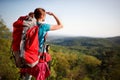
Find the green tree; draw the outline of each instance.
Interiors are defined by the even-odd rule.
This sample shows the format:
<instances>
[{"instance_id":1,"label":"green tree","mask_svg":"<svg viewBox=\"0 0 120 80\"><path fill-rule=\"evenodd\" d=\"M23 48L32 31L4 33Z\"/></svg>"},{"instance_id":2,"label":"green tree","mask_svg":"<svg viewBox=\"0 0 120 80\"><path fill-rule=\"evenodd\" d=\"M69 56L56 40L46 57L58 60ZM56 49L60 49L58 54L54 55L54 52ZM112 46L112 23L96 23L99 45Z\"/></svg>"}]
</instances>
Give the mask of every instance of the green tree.
<instances>
[{"instance_id":1,"label":"green tree","mask_svg":"<svg viewBox=\"0 0 120 80\"><path fill-rule=\"evenodd\" d=\"M101 80L98 78L99 72L99 67L98 67L101 63L101 61L95 57L90 55L83 55L82 57L82 61L83 61L86 72L86 76L87 76L92 80Z\"/></svg>"},{"instance_id":2,"label":"green tree","mask_svg":"<svg viewBox=\"0 0 120 80\"><path fill-rule=\"evenodd\" d=\"M2 19L0 19L0 80L17 80L18 78L18 73L17 75L18 71L17 69L11 60L10 59L10 55L11 57L10 52L11 38L11 32L10 31L4 23Z\"/></svg>"}]
</instances>

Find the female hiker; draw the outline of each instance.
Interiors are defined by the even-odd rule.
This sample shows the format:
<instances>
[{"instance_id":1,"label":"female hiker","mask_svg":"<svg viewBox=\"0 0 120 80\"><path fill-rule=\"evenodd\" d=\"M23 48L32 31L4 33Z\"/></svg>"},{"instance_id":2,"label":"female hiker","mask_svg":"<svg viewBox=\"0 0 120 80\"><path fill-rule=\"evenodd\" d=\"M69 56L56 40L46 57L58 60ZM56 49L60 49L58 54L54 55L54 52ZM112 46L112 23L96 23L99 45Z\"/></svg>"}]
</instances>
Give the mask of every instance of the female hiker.
<instances>
[{"instance_id":1,"label":"female hiker","mask_svg":"<svg viewBox=\"0 0 120 80\"><path fill-rule=\"evenodd\" d=\"M34 15L37 21L37 25L39 26L39 34L38 32L39 38L39 44L40 52L44 51L43 50L43 48L44 40L46 38L44 38L47 32L50 31L57 30L63 27L62 23L60 21L57 16L53 13L51 12L47 12L42 8L36 8L34 12ZM53 16L57 23L57 24L52 25L44 23L43 23L45 20L46 14L51 15L49 16Z\"/></svg>"},{"instance_id":2,"label":"female hiker","mask_svg":"<svg viewBox=\"0 0 120 80\"><path fill-rule=\"evenodd\" d=\"M62 28L63 26L59 19L58 18L55 14L51 12L47 12L42 8L36 8L34 11L34 16L36 20L36 25L38 25L39 29L38 33L39 41L39 50L40 56L43 54L44 48L45 37L47 32L50 31L52 31L57 30ZM37 80L45 80L50 74L50 73L47 62L43 61L40 60L40 61L36 66L32 68L24 69L23 68L22 73L27 73L35 77L36 79ZM52 16L55 20L57 24L51 25L52 24L43 23L45 20L46 14Z\"/></svg>"}]
</instances>

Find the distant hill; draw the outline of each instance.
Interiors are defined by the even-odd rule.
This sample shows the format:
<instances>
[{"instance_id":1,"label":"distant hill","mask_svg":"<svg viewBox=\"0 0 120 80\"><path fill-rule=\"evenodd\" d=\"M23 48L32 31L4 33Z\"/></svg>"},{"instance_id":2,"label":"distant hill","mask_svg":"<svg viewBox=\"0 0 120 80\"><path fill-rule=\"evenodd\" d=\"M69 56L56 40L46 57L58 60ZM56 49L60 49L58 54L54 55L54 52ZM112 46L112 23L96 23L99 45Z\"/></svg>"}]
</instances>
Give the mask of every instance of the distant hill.
<instances>
[{"instance_id":1,"label":"distant hill","mask_svg":"<svg viewBox=\"0 0 120 80\"><path fill-rule=\"evenodd\" d=\"M47 41L53 44L64 46L99 46L104 47L102 46L107 47L116 46L120 46L120 37L116 37L106 38L99 38L85 37L65 37L59 36L61 37L56 37L56 38L55 40L55 35L53 39L51 36L51 40Z\"/></svg>"},{"instance_id":2,"label":"distant hill","mask_svg":"<svg viewBox=\"0 0 120 80\"><path fill-rule=\"evenodd\" d=\"M118 45L120 45L120 36L115 37L107 38L109 40L114 43Z\"/></svg>"},{"instance_id":3,"label":"distant hill","mask_svg":"<svg viewBox=\"0 0 120 80\"><path fill-rule=\"evenodd\" d=\"M48 43L56 45L63 46L69 49L70 50L74 50L79 52L81 53L97 56L101 54L99 53L104 53L106 51L112 51L110 50L115 51L117 50L115 49L119 50L120 48L120 37L103 38L99 38L87 37L63 37L59 36L61 37L57 37L57 39L52 39L52 36L51 39L53 40L49 40Z\"/></svg>"}]
</instances>

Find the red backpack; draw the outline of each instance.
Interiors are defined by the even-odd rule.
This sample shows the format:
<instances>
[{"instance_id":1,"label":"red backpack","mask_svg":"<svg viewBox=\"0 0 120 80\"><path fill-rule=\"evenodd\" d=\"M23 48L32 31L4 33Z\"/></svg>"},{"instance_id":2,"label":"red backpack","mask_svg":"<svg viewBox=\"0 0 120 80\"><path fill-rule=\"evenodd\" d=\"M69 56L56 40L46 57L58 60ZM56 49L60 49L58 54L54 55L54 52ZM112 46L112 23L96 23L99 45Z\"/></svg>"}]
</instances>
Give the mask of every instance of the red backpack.
<instances>
[{"instance_id":1,"label":"red backpack","mask_svg":"<svg viewBox=\"0 0 120 80\"><path fill-rule=\"evenodd\" d=\"M25 20L27 16L23 16L21 17L16 21L13 23L13 27L12 40L13 38L12 46L12 50L15 51L19 51L20 49L20 45L21 39L23 28L23 20Z\"/></svg>"},{"instance_id":2,"label":"red backpack","mask_svg":"<svg viewBox=\"0 0 120 80\"><path fill-rule=\"evenodd\" d=\"M31 27L27 26L24 26L26 21L32 25L34 25L30 22L33 20L28 20L28 17L26 16L22 17L20 17L17 21L13 23L13 30L12 39L13 37L12 46L12 50L16 64L16 66L21 68L30 67L34 67L39 61L39 54L38 52L39 48L38 44L39 46L38 37L38 26L35 26L35 25Z\"/></svg>"}]
</instances>

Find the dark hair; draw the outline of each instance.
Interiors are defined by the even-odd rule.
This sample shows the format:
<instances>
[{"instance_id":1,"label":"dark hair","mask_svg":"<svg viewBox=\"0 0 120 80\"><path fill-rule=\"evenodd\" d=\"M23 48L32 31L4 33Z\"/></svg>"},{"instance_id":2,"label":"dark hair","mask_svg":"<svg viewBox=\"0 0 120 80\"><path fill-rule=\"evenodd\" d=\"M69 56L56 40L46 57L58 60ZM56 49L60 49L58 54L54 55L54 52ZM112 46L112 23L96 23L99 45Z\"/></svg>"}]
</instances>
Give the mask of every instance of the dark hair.
<instances>
[{"instance_id":1,"label":"dark hair","mask_svg":"<svg viewBox=\"0 0 120 80\"><path fill-rule=\"evenodd\" d=\"M45 15L45 10L42 8L36 8L34 12L34 15L36 19L42 18L40 17L43 15Z\"/></svg>"},{"instance_id":2,"label":"dark hair","mask_svg":"<svg viewBox=\"0 0 120 80\"><path fill-rule=\"evenodd\" d=\"M34 16L34 12L30 12L28 15L33 18Z\"/></svg>"}]
</instances>

